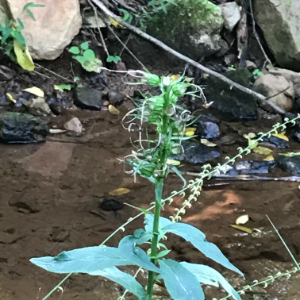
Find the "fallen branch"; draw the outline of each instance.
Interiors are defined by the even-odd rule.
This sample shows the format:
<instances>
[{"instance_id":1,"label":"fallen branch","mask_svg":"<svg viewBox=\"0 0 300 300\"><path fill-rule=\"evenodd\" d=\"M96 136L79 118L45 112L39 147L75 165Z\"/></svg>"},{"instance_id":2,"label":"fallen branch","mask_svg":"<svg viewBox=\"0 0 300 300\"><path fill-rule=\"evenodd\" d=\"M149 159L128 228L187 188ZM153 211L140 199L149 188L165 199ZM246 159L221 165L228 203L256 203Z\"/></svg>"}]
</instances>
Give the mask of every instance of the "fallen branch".
<instances>
[{"instance_id":1,"label":"fallen branch","mask_svg":"<svg viewBox=\"0 0 300 300\"><path fill-rule=\"evenodd\" d=\"M231 86L236 88L246 93L266 102L276 111L281 114L285 114L286 112L271 101L267 100L270 99L266 97L229 79L223 75L211 70L208 68L202 65L182 54L174 50L157 39L151 36L137 28L125 22L120 18L111 12L101 1L97 0L91 0L94 4L98 6L105 14L113 18L121 24L140 36L156 45L180 59L200 69L206 73L215 77L225 82Z\"/></svg>"}]
</instances>

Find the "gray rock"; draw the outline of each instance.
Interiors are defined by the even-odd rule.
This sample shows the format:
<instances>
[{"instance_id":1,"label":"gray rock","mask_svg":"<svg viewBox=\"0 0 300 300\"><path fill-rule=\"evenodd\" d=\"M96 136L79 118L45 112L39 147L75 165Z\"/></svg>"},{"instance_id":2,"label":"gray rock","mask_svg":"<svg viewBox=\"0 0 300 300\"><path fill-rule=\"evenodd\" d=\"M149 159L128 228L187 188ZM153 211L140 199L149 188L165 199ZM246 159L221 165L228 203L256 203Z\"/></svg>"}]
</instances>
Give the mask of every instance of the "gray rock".
<instances>
[{"instance_id":1,"label":"gray rock","mask_svg":"<svg viewBox=\"0 0 300 300\"><path fill-rule=\"evenodd\" d=\"M300 9L300 1L296 0L291 0L287 1L283 0L280 1L276 0L254 0L253 2L255 18L258 24L262 30L266 41L269 47L274 55L277 62L280 66L296 71L300 71L300 42L299 44L300 29L299 25L300 21L300 17L299 13Z\"/></svg>"},{"instance_id":2,"label":"gray rock","mask_svg":"<svg viewBox=\"0 0 300 300\"><path fill-rule=\"evenodd\" d=\"M75 90L75 99L74 103L78 106L83 109L96 110L101 110L102 100L101 102L102 96L102 95L100 91L96 89L81 87L77 87Z\"/></svg>"},{"instance_id":3,"label":"gray rock","mask_svg":"<svg viewBox=\"0 0 300 300\"><path fill-rule=\"evenodd\" d=\"M276 166L283 170L284 171L289 172L295 175L300 175L300 158L299 156L291 157L283 156L279 155L275 160Z\"/></svg>"},{"instance_id":4,"label":"gray rock","mask_svg":"<svg viewBox=\"0 0 300 300\"><path fill-rule=\"evenodd\" d=\"M10 80L15 76L15 72L14 70L3 65L1 65L0 68L0 81L6 81Z\"/></svg>"},{"instance_id":5,"label":"gray rock","mask_svg":"<svg viewBox=\"0 0 300 300\"><path fill-rule=\"evenodd\" d=\"M6 112L0 114L0 142L5 143L32 143L43 142L49 133L49 129L46 123L43 122L40 118L32 116L32 115L13 112Z\"/></svg>"},{"instance_id":6,"label":"gray rock","mask_svg":"<svg viewBox=\"0 0 300 300\"><path fill-rule=\"evenodd\" d=\"M110 104L114 105L115 106L120 106L124 101L124 96L123 94L113 90L112 90L108 92L108 97Z\"/></svg>"},{"instance_id":7,"label":"gray rock","mask_svg":"<svg viewBox=\"0 0 300 300\"><path fill-rule=\"evenodd\" d=\"M77 133L80 134L82 133L83 129L82 125L80 121L77 117L75 117L73 118L64 124L64 128L69 131L72 131Z\"/></svg>"},{"instance_id":8,"label":"gray rock","mask_svg":"<svg viewBox=\"0 0 300 300\"><path fill-rule=\"evenodd\" d=\"M224 22L220 8L209 1L205 0L180 0L176 1L177 5L167 4L167 14L162 10L156 13L151 20L146 23L148 33L165 43L169 46L183 54L187 55L193 59L198 60L203 56L207 56L215 53L221 49L221 42L222 40L220 34Z\"/></svg>"},{"instance_id":9,"label":"gray rock","mask_svg":"<svg viewBox=\"0 0 300 300\"><path fill-rule=\"evenodd\" d=\"M239 21L241 17L240 7L238 6L236 2L228 2L226 3L220 5L220 6L224 20L224 27L230 31L232 31L235 26Z\"/></svg>"}]
</instances>

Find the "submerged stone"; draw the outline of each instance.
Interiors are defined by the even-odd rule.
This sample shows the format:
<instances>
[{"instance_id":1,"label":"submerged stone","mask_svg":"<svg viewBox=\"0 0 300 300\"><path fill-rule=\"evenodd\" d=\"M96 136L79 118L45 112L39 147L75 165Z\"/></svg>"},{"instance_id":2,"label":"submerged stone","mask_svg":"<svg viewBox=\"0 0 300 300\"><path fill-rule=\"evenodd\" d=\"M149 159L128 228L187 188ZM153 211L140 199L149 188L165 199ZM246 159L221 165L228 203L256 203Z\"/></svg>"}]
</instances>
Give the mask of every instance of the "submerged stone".
<instances>
[{"instance_id":1,"label":"submerged stone","mask_svg":"<svg viewBox=\"0 0 300 300\"><path fill-rule=\"evenodd\" d=\"M300 175L300 158L299 156L291 157L279 155L275 160L276 166L278 167L284 171L289 172L295 175Z\"/></svg>"},{"instance_id":2,"label":"submerged stone","mask_svg":"<svg viewBox=\"0 0 300 300\"><path fill-rule=\"evenodd\" d=\"M39 118L31 115L27 114L12 112L6 112L0 114L0 142L5 143L34 143L41 142L45 141L46 136L49 134L49 130L48 125Z\"/></svg>"},{"instance_id":3,"label":"submerged stone","mask_svg":"<svg viewBox=\"0 0 300 300\"><path fill-rule=\"evenodd\" d=\"M220 153L212 148L202 144L188 141L184 141L182 144L183 148L183 150L182 154L172 158L173 159L181 161L185 161L190 163L193 164L198 164L207 162L212 160L215 158L220 157Z\"/></svg>"}]
</instances>

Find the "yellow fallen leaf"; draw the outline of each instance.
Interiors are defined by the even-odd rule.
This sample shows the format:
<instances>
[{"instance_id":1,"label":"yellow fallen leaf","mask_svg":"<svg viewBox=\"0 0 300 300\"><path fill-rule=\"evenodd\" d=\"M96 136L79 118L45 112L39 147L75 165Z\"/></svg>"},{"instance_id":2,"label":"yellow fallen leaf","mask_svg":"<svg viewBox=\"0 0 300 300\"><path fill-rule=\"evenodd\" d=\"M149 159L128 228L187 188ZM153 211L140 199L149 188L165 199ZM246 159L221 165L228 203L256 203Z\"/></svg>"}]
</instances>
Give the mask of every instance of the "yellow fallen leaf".
<instances>
[{"instance_id":1,"label":"yellow fallen leaf","mask_svg":"<svg viewBox=\"0 0 300 300\"><path fill-rule=\"evenodd\" d=\"M189 83L193 81L195 79L191 77L185 77L184 80L185 82Z\"/></svg>"},{"instance_id":2,"label":"yellow fallen leaf","mask_svg":"<svg viewBox=\"0 0 300 300\"><path fill-rule=\"evenodd\" d=\"M43 92L40 88L36 87L30 87L32 88L27 88L23 90L27 92L28 92L38 97L44 98L44 90Z\"/></svg>"},{"instance_id":3,"label":"yellow fallen leaf","mask_svg":"<svg viewBox=\"0 0 300 300\"><path fill-rule=\"evenodd\" d=\"M181 75L179 74L175 74L177 75L171 75L171 80L174 81L175 81L179 79Z\"/></svg>"},{"instance_id":4,"label":"yellow fallen leaf","mask_svg":"<svg viewBox=\"0 0 300 300\"><path fill-rule=\"evenodd\" d=\"M185 131L185 136L193 136L195 134L196 128L190 127L188 128L186 128Z\"/></svg>"},{"instance_id":5,"label":"yellow fallen leaf","mask_svg":"<svg viewBox=\"0 0 300 300\"><path fill-rule=\"evenodd\" d=\"M16 102L16 101L10 93L6 93L6 95L10 101L14 102L15 104Z\"/></svg>"},{"instance_id":6,"label":"yellow fallen leaf","mask_svg":"<svg viewBox=\"0 0 300 300\"><path fill-rule=\"evenodd\" d=\"M167 159L167 164L176 166L180 165L180 161L169 159Z\"/></svg>"},{"instance_id":7,"label":"yellow fallen leaf","mask_svg":"<svg viewBox=\"0 0 300 300\"><path fill-rule=\"evenodd\" d=\"M108 107L109 112L114 115L119 115L120 113L120 111L112 105L110 104Z\"/></svg>"},{"instance_id":8,"label":"yellow fallen leaf","mask_svg":"<svg viewBox=\"0 0 300 300\"><path fill-rule=\"evenodd\" d=\"M27 46L25 47L24 47L21 45L19 43L15 38L14 40L14 50L17 60L18 64L24 69L29 71L33 71L35 67L32 58L30 54Z\"/></svg>"},{"instance_id":9,"label":"yellow fallen leaf","mask_svg":"<svg viewBox=\"0 0 300 300\"><path fill-rule=\"evenodd\" d=\"M114 190L110 192L109 191L109 195L114 196L118 196L126 194L130 192L130 189L126 188L119 188Z\"/></svg>"},{"instance_id":10,"label":"yellow fallen leaf","mask_svg":"<svg viewBox=\"0 0 300 300\"><path fill-rule=\"evenodd\" d=\"M271 155L269 155L262 160L267 161L273 161L274 159L275 158Z\"/></svg>"},{"instance_id":11,"label":"yellow fallen leaf","mask_svg":"<svg viewBox=\"0 0 300 300\"><path fill-rule=\"evenodd\" d=\"M209 147L213 147L217 146L217 145L211 142L206 139L201 139L201 144L203 144Z\"/></svg>"},{"instance_id":12,"label":"yellow fallen leaf","mask_svg":"<svg viewBox=\"0 0 300 300\"><path fill-rule=\"evenodd\" d=\"M272 151L271 149L264 147L259 146L255 148L254 147L253 152L254 152L258 154L269 155Z\"/></svg>"},{"instance_id":13,"label":"yellow fallen leaf","mask_svg":"<svg viewBox=\"0 0 300 300\"><path fill-rule=\"evenodd\" d=\"M239 230L249 233L252 233L252 230L249 228L243 226L237 225L231 225L231 227L232 227Z\"/></svg>"},{"instance_id":14,"label":"yellow fallen leaf","mask_svg":"<svg viewBox=\"0 0 300 300\"><path fill-rule=\"evenodd\" d=\"M249 215L245 214L247 215L242 215L237 218L235 222L237 226L238 225L245 224L249 221Z\"/></svg>"},{"instance_id":15,"label":"yellow fallen leaf","mask_svg":"<svg viewBox=\"0 0 300 300\"><path fill-rule=\"evenodd\" d=\"M205 73L201 76L205 79L207 79L209 76L209 74Z\"/></svg>"},{"instance_id":16,"label":"yellow fallen leaf","mask_svg":"<svg viewBox=\"0 0 300 300\"><path fill-rule=\"evenodd\" d=\"M109 16L110 23L115 27L118 28L123 28L121 29L127 28L125 26L121 24L113 18Z\"/></svg>"},{"instance_id":17,"label":"yellow fallen leaf","mask_svg":"<svg viewBox=\"0 0 300 300\"><path fill-rule=\"evenodd\" d=\"M289 141L289 138L285 135L281 133L277 133L279 134L272 134L272 136L274 136L284 140Z\"/></svg>"}]
</instances>

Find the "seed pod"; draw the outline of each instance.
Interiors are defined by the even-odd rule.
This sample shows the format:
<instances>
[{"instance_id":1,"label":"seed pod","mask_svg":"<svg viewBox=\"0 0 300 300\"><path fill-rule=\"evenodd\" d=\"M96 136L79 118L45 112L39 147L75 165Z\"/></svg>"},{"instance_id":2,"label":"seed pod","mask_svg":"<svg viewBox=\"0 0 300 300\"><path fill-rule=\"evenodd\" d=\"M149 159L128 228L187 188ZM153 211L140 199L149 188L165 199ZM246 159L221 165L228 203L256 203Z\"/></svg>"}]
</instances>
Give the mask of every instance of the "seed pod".
<instances>
[{"instance_id":1,"label":"seed pod","mask_svg":"<svg viewBox=\"0 0 300 300\"><path fill-rule=\"evenodd\" d=\"M172 87L172 90L175 96L180 97L184 96L185 92L187 87L185 83L180 83L180 82L176 84Z\"/></svg>"},{"instance_id":2,"label":"seed pod","mask_svg":"<svg viewBox=\"0 0 300 300\"><path fill-rule=\"evenodd\" d=\"M154 74L150 74L148 72L145 76L148 84L153 87L155 87L159 86L160 82L161 82L160 77Z\"/></svg>"}]
</instances>

